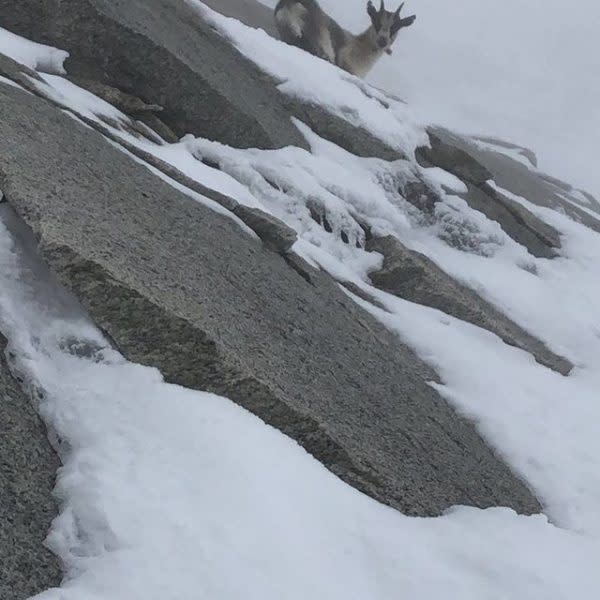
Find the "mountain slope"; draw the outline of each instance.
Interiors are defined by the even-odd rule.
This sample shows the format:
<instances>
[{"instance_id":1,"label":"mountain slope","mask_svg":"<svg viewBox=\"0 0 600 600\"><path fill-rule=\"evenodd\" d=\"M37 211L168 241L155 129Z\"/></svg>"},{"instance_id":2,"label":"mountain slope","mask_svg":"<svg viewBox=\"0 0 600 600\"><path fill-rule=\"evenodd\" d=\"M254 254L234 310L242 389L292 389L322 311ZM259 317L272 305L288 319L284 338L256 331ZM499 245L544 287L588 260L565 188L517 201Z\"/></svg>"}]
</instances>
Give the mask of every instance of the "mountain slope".
<instances>
[{"instance_id":1,"label":"mountain slope","mask_svg":"<svg viewBox=\"0 0 600 600\"><path fill-rule=\"evenodd\" d=\"M45 598L307 598L396 598L399 590L418 597L495 598L596 597L599 584L593 565L599 546L596 392L598 384L598 202L537 170L527 152L495 140L475 140L418 124L404 104L328 65L192 2L173 13L187 16L188 41L168 42L172 29L160 16L170 3L153 0L156 13L141 12L142 4L112 5L92 0L73 4L112 46L113 62L90 54L89 40L63 26L69 13L54 12L45 22L31 18L32 1L4 17L42 41L70 48L66 77L60 70L61 53L20 40L20 54L8 33L0 35L0 50L51 76L3 58L0 188L37 238L40 252L25 256L11 224L1 234L19 258L20 281L10 278L0 299L3 330L11 342L12 368L31 389L45 392L40 409L65 466L57 488L62 510L48 541L65 562L68 580ZM128 72L153 44L170 64L184 73L195 45L195 34L248 77L227 86L198 63L179 94L162 95L171 74L144 66L137 89L120 90ZM409 514L435 515L457 503L480 507L503 505L528 513L543 510L546 516L522 517L506 509L456 508L436 519L413 519L385 507L343 484L294 443L226 399L205 391L222 393L290 435L343 480ZM193 96L200 88L236 94L248 84L269 100L259 108L233 97L227 117L215 124L194 117L204 108L216 112L208 93L194 108ZM137 114L125 92L165 107L158 115ZM165 143L159 136L190 122L198 136ZM225 126L231 117L251 124L237 148ZM286 115L281 130L274 119L266 142L263 113ZM158 372L125 359L159 367L166 378L199 391L167 385ZM300 140L297 146L278 148L277 137ZM45 259L55 273L38 281ZM246 149L254 135L266 149Z\"/></svg>"}]
</instances>

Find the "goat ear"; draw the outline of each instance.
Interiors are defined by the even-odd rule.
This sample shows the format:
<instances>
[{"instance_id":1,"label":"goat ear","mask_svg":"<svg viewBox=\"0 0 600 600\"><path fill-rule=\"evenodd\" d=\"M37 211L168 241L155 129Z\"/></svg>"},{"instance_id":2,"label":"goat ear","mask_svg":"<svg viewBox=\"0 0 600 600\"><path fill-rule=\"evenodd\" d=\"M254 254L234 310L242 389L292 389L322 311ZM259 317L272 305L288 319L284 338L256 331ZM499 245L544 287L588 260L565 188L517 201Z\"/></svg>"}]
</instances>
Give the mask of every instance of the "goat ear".
<instances>
[{"instance_id":1,"label":"goat ear","mask_svg":"<svg viewBox=\"0 0 600 600\"><path fill-rule=\"evenodd\" d=\"M416 20L416 14L403 19L400 18L398 14L397 14L394 20L391 30L394 35L398 33L400 29L411 26Z\"/></svg>"},{"instance_id":2,"label":"goat ear","mask_svg":"<svg viewBox=\"0 0 600 600\"><path fill-rule=\"evenodd\" d=\"M413 15L406 18L400 20L400 28L402 28L410 26L414 23L416 19L416 15Z\"/></svg>"},{"instance_id":3,"label":"goat ear","mask_svg":"<svg viewBox=\"0 0 600 600\"><path fill-rule=\"evenodd\" d=\"M374 27L377 29L379 29L381 25L381 17L380 12L376 9L371 0L367 4L367 11Z\"/></svg>"},{"instance_id":4,"label":"goat ear","mask_svg":"<svg viewBox=\"0 0 600 600\"><path fill-rule=\"evenodd\" d=\"M372 1L370 0L369 0L367 4L367 12L369 16L370 16L372 20L378 13L374 6Z\"/></svg>"}]
</instances>

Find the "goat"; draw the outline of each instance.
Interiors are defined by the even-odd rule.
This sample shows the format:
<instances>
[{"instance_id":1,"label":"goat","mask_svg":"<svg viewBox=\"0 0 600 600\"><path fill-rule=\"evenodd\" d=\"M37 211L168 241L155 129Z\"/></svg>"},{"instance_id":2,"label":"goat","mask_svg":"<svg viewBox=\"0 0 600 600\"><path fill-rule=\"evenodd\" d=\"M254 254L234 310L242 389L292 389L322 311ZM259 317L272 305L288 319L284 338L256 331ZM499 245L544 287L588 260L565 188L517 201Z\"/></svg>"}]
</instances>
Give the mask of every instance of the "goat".
<instances>
[{"instance_id":1,"label":"goat","mask_svg":"<svg viewBox=\"0 0 600 600\"><path fill-rule=\"evenodd\" d=\"M359 77L365 77L379 59L384 53L392 54L392 47L400 30L413 24L416 18L415 14L404 19L399 16L405 2L394 12L386 11L383 0L378 11L370 0L367 4L367 11L372 23L362 34L354 35L344 29L323 11L316 0L279 0L275 10L275 20L281 39L286 43L297 46L308 52L328 61Z\"/></svg>"}]
</instances>

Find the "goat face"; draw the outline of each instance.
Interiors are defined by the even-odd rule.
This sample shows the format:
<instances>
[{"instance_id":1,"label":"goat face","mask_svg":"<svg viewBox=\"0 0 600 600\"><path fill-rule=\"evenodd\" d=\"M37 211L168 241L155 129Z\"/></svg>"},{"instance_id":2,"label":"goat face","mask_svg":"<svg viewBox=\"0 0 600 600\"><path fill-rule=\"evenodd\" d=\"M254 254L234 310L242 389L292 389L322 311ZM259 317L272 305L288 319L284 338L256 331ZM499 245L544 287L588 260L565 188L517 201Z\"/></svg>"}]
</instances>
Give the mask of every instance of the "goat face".
<instances>
[{"instance_id":1,"label":"goat face","mask_svg":"<svg viewBox=\"0 0 600 600\"><path fill-rule=\"evenodd\" d=\"M376 9L371 0L369 0L367 7L367 11L372 22L372 38L374 45L383 52L384 51L388 54L392 54L392 46L400 30L413 24L417 16L415 15L405 18L400 18L400 13L404 5L404 1L395 12L390 12L385 9L384 0L381 0L381 4L379 10Z\"/></svg>"}]
</instances>

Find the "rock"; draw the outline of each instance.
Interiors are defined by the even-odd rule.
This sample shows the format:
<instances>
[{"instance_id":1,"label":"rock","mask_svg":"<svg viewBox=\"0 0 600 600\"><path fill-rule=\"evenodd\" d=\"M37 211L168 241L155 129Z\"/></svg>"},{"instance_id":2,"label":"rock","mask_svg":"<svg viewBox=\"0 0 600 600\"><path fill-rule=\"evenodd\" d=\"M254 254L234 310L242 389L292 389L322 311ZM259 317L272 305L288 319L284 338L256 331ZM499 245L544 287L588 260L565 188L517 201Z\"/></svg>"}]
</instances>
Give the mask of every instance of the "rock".
<instances>
[{"instance_id":1,"label":"rock","mask_svg":"<svg viewBox=\"0 0 600 600\"><path fill-rule=\"evenodd\" d=\"M140 113L147 113L162 112L165 108L156 104L148 104L136 96L124 92L114 87L89 79L74 77L66 77L78 86L85 89L91 93L116 107L117 109L126 114L133 115Z\"/></svg>"},{"instance_id":2,"label":"rock","mask_svg":"<svg viewBox=\"0 0 600 600\"><path fill-rule=\"evenodd\" d=\"M33 89L35 83L43 83L43 82L38 73L30 68L15 61L11 58L1 53L0 54L0 75L28 89L29 89L30 85ZM34 81L29 81L30 79Z\"/></svg>"},{"instance_id":3,"label":"rock","mask_svg":"<svg viewBox=\"0 0 600 600\"><path fill-rule=\"evenodd\" d=\"M495 147L501 152L502 149L516 152L528 161L532 167L538 168L538 160L536 154L531 149L508 142L494 137L476 136L473 139Z\"/></svg>"},{"instance_id":4,"label":"rock","mask_svg":"<svg viewBox=\"0 0 600 600\"><path fill-rule=\"evenodd\" d=\"M424 255L406 248L394 236L370 239L367 243L367 250L381 253L385 257L382 269L370 274L371 281L378 288L410 301L435 308L447 314L493 332L509 345L518 347L532 354L538 362L564 375L569 374L573 366L568 360L555 354L534 336L528 333L472 290L454 280Z\"/></svg>"},{"instance_id":5,"label":"rock","mask_svg":"<svg viewBox=\"0 0 600 600\"><path fill-rule=\"evenodd\" d=\"M293 124L273 81L242 55L224 38L199 16L197 12L183 0L130 0L118 3L112 0L0 0L0 24L16 34L69 51L70 57L64 64L70 76L96 81L137 97L148 103L162 105L161 120L179 137L190 133L237 147L277 148L292 145L308 147L303 137Z\"/></svg>"},{"instance_id":6,"label":"rock","mask_svg":"<svg viewBox=\"0 0 600 600\"><path fill-rule=\"evenodd\" d=\"M203 0L204 4L226 16L235 18L251 27L263 29L273 37L278 38L279 36L275 26L273 10L256 0Z\"/></svg>"},{"instance_id":7,"label":"rock","mask_svg":"<svg viewBox=\"0 0 600 600\"><path fill-rule=\"evenodd\" d=\"M458 177L467 186L468 192L457 194L467 202L471 208L484 214L491 220L500 224L502 228L512 239L526 247L533 256L544 258L552 258L558 255L557 251L561 246L559 233L517 202L506 195L495 190L489 183L497 176L488 167L488 163L484 164L475 156L468 152L469 146L461 142L458 136L439 128L429 130L431 147L421 147L417 149L416 158L423 167L440 167ZM525 169L519 162L513 162ZM414 205L421 207L422 203ZM409 195L407 200L412 201Z\"/></svg>"},{"instance_id":8,"label":"rock","mask_svg":"<svg viewBox=\"0 0 600 600\"><path fill-rule=\"evenodd\" d=\"M66 76L71 82L109 103L125 114L135 119L131 126L131 132L135 135L149 137L149 132L143 127L145 125L158 135L158 140L155 135L151 139L157 143L178 143L178 138L172 130L158 118L156 114L161 112L165 109L159 105L146 103L138 97L123 92L111 86L87 79ZM103 115L102 120L108 122L107 118ZM117 128L123 124L112 124ZM139 125L138 120L144 125Z\"/></svg>"},{"instance_id":9,"label":"rock","mask_svg":"<svg viewBox=\"0 0 600 600\"><path fill-rule=\"evenodd\" d=\"M436 128L433 133L445 147L452 147L463 152L483 167L499 187L513 194L525 198L534 205L554 209L564 213L573 219L600 233L600 204L596 202L586 207L599 214L597 217L576 205L581 203L572 193L577 192L569 185L559 181L535 170L528 169L525 165L503 153L483 148L467 138L453 133L444 129Z\"/></svg>"},{"instance_id":10,"label":"rock","mask_svg":"<svg viewBox=\"0 0 600 600\"><path fill-rule=\"evenodd\" d=\"M560 237L556 230L539 219L525 208L506 196L499 193L486 183L479 186L469 184L467 194L458 194L466 200L470 207L484 214L487 218L500 224L504 232L521 245L525 246L532 255L539 258L554 258L561 246Z\"/></svg>"},{"instance_id":11,"label":"rock","mask_svg":"<svg viewBox=\"0 0 600 600\"><path fill-rule=\"evenodd\" d=\"M170 164L158 158L154 155L121 138L101 123L93 119L88 118L85 114L77 112L67 108L35 85L35 80L39 78L38 74L27 67L0 53L0 75L4 76L33 94L43 98L52 104L75 114L77 118L91 128L99 132L114 143L122 147L136 157L159 170L167 177L187 188L218 203L227 210L233 212L238 205L236 200L202 184L186 175ZM150 132L134 120L127 124L115 123L114 127L125 127L135 135L148 137ZM162 131L163 137L153 136L153 141L160 144L162 140L168 140L169 132ZM104 117L102 121L110 121Z\"/></svg>"},{"instance_id":12,"label":"rock","mask_svg":"<svg viewBox=\"0 0 600 600\"><path fill-rule=\"evenodd\" d=\"M279 253L284 254L290 250L293 245L297 240L297 233L280 220L265 212L256 208L252 208L242 205L238 205L233 211L245 224L253 230L267 247Z\"/></svg>"},{"instance_id":13,"label":"rock","mask_svg":"<svg viewBox=\"0 0 600 600\"><path fill-rule=\"evenodd\" d=\"M439 193L421 179L413 178L404 180L398 191L407 201L421 211L422 217L426 220L434 221L435 205L442 200Z\"/></svg>"},{"instance_id":14,"label":"rock","mask_svg":"<svg viewBox=\"0 0 600 600\"><path fill-rule=\"evenodd\" d=\"M64 284L77 295L91 316L130 360L159 368L169 382L225 395L296 440L340 478L380 501L412 515L437 515L453 505L508 506L522 513L537 512L541 507L528 489L482 440L471 423L459 416L429 384L437 375L397 338L347 297L329 276L310 267L310 282L278 255L244 232L235 221L204 206L162 181L95 131L66 116L48 102L0 82L0 187L39 241L41 253Z\"/></svg>"},{"instance_id":15,"label":"rock","mask_svg":"<svg viewBox=\"0 0 600 600\"><path fill-rule=\"evenodd\" d=\"M11 375L5 359L6 340L0 333L0 599L5 600L21 600L60 584L62 576L59 562L43 545L57 510L51 495L59 462L47 439L45 430L30 402Z\"/></svg>"},{"instance_id":16,"label":"rock","mask_svg":"<svg viewBox=\"0 0 600 600\"><path fill-rule=\"evenodd\" d=\"M359 128L322 106L280 93L272 79L242 55L182 0L131 0L117 5L111 0L24 0L15 6L11 0L0 0L0 20L6 28L32 39L68 50L72 56L64 63L71 78L96 82L96 86L105 85L164 108L159 117L178 137L190 133L236 147L277 148L292 145L308 148L307 142L291 121L290 116L296 116L323 137L360 156L396 160L403 157L402 152L390 146L365 129ZM233 15L251 25L266 28L267 14L252 1L247 5L236 0L230 0L222 7L210 4L224 14ZM102 57L96 50L103 47Z\"/></svg>"},{"instance_id":17,"label":"rock","mask_svg":"<svg viewBox=\"0 0 600 600\"><path fill-rule=\"evenodd\" d=\"M389 145L367 130L351 123L340 116L333 113L324 106L306 101L300 97L286 97L283 101L291 114L307 125L316 133L323 138L332 142L357 156L368 158L372 157L390 161L406 158L400 150Z\"/></svg>"},{"instance_id":18,"label":"rock","mask_svg":"<svg viewBox=\"0 0 600 600\"><path fill-rule=\"evenodd\" d=\"M442 138L438 129L431 129L428 131L430 140L430 147L419 147L416 152L416 157L420 164L427 167L433 166L441 168L454 175L464 182L468 182L477 186L484 184L492 178L491 172L478 162L463 149Z\"/></svg>"}]
</instances>

